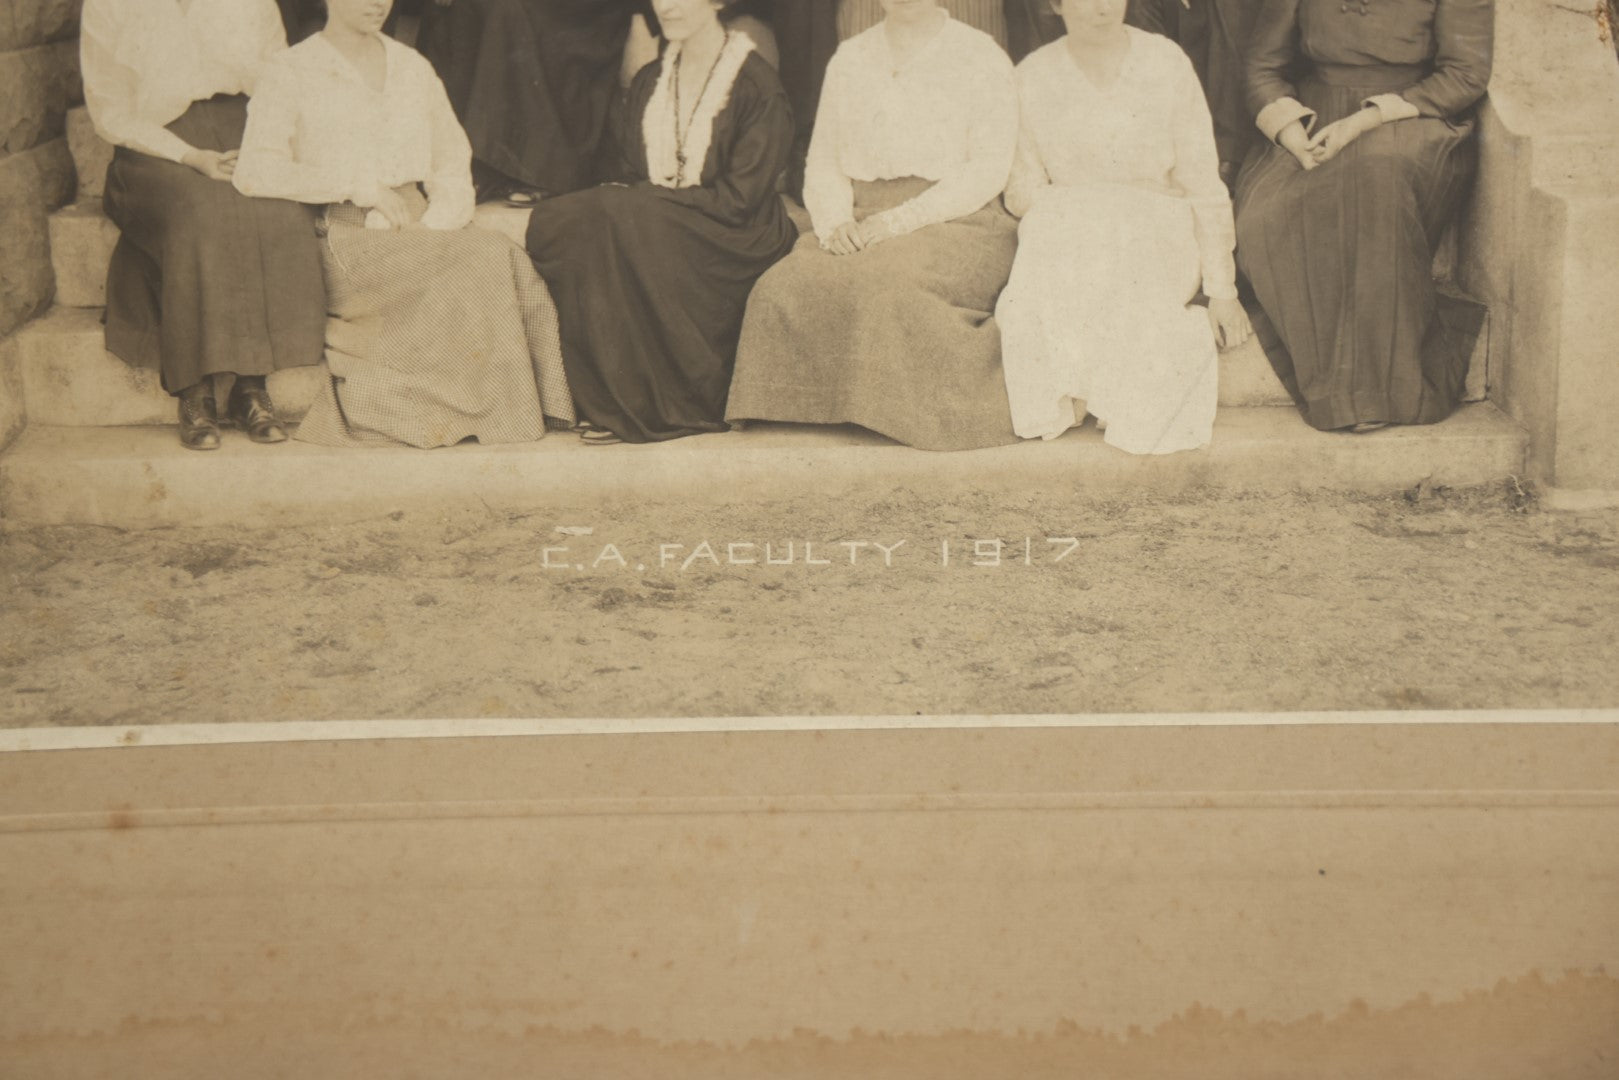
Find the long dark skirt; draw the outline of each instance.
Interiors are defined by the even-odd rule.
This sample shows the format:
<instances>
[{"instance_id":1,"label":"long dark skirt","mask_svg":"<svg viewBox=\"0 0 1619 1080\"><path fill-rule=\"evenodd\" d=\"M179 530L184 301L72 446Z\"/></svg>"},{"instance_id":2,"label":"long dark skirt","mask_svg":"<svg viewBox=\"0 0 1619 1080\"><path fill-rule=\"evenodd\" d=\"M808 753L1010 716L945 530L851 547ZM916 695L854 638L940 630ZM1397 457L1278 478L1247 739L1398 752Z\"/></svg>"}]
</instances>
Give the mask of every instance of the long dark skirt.
<instances>
[{"instance_id":1,"label":"long dark skirt","mask_svg":"<svg viewBox=\"0 0 1619 1080\"><path fill-rule=\"evenodd\" d=\"M119 147L108 170L104 209L122 231L109 266L106 318L106 347L130 364L161 370L163 387L175 394L214 373L261 376L282 368L319 364L322 355L326 306L314 209L291 201L243 197L228 183L209 179L189 167ZM168 128L196 148L223 151L238 148L246 119L246 98L235 95L196 103Z\"/></svg>"},{"instance_id":2,"label":"long dark skirt","mask_svg":"<svg viewBox=\"0 0 1619 1080\"><path fill-rule=\"evenodd\" d=\"M1007 282L1016 248L1017 225L996 200L971 215L924 228L852 255L834 256L822 250L813 234L803 235L793 253L763 277L749 300L726 417L735 420L754 419L826 424L855 423L915 447L942 451L1016 443L1000 357L1000 332L992 316L998 295ZM857 219L901 203L930 186L928 180L908 179L855 184Z\"/></svg>"},{"instance_id":3,"label":"long dark skirt","mask_svg":"<svg viewBox=\"0 0 1619 1080\"><path fill-rule=\"evenodd\" d=\"M1431 272L1436 244L1469 192L1477 161L1472 119L1413 118L1385 124L1362 136L1327 164L1307 172L1280 146L1260 146L1247 160L1236 187L1237 258L1264 311L1255 328L1278 375L1311 425L1326 431L1365 422L1432 423L1452 413L1463 390L1468 355L1448 344L1435 312L1436 294ZM1400 90L1413 79L1393 71L1383 85L1334 86L1312 77L1300 86L1301 101L1318 112L1318 127L1356 111L1368 96ZM1361 82L1377 78L1381 69L1365 69Z\"/></svg>"},{"instance_id":4,"label":"long dark skirt","mask_svg":"<svg viewBox=\"0 0 1619 1080\"><path fill-rule=\"evenodd\" d=\"M541 202L530 217L526 247L557 305L566 374L580 417L608 429L628 442L650 442L727 429L723 416L743 313L750 290L760 275L790 250L794 234L785 214L764 214L759 226L729 227L693 209L668 201L649 186L608 185Z\"/></svg>"},{"instance_id":5,"label":"long dark skirt","mask_svg":"<svg viewBox=\"0 0 1619 1080\"><path fill-rule=\"evenodd\" d=\"M512 180L556 195L589 186L594 179L610 104L618 90L619 69L632 15L644 9L644 0L455 0L447 7L434 3L426 5L418 46L435 67L471 143L476 161Z\"/></svg>"}]
</instances>

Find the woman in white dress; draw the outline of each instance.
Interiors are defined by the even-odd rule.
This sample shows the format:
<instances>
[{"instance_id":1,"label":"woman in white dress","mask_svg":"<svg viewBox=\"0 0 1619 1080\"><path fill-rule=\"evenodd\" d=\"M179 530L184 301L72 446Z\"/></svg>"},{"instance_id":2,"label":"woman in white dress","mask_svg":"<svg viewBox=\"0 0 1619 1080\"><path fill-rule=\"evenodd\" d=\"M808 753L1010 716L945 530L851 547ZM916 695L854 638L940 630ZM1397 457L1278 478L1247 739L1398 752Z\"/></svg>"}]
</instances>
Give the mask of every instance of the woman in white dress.
<instances>
[{"instance_id":1,"label":"woman in white dress","mask_svg":"<svg viewBox=\"0 0 1619 1080\"><path fill-rule=\"evenodd\" d=\"M1200 447L1210 442L1217 399L1218 348L1238 345L1251 332L1235 286L1233 221L1204 94L1185 52L1168 39L1124 26L1125 0L1055 0L1069 33L1025 58L1016 71L1022 116L1018 152L1005 197L1008 208L1021 218L1017 258L996 310L1013 425L1020 437L1054 438L1092 413L1110 445L1136 454L1167 453ZM1201 289L1209 306L1192 303Z\"/></svg>"},{"instance_id":2,"label":"woman in white dress","mask_svg":"<svg viewBox=\"0 0 1619 1080\"><path fill-rule=\"evenodd\" d=\"M532 441L543 436L546 416L570 425L574 416L562 366L555 307L524 251L502 235L470 226L474 205L470 147L433 69L418 53L379 32L390 7L388 0L328 0L326 29L280 54L266 67L252 105L234 180L241 192L324 205L322 253L330 311L325 350L329 376L296 437L332 446L401 443L422 447L449 446L470 436L485 443Z\"/></svg>"},{"instance_id":3,"label":"woman in white dress","mask_svg":"<svg viewBox=\"0 0 1619 1080\"><path fill-rule=\"evenodd\" d=\"M941 451L1014 443L992 314L1015 252L1016 225L999 204L1017 142L1017 104L1010 60L992 38L955 20L932 0L883 0L887 18L841 45L827 69L808 158L804 197L814 230L758 281L749 300L726 414L728 419L858 424L912 446Z\"/></svg>"},{"instance_id":4,"label":"woman in white dress","mask_svg":"<svg viewBox=\"0 0 1619 1080\"><path fill-rule=\"evenodd\" d=\"M220 422L236 423L256 442L281 442L287 437L266 391L265 376L278 369L318 364L326 315L313 213L297 203L245 198L230 185L247 113L247 100L267 59L286 46L275 0L88 0L82 10L80 52L86 103L98 134L116 147L105 187L105 210L121 231L107 272L106 348L133 365L161 370L163 387L179 398L180 441L187 449L210 450L220 446ZM216 403L215 376L235 376L223 417Z\"/></svg>"}]
</instances>

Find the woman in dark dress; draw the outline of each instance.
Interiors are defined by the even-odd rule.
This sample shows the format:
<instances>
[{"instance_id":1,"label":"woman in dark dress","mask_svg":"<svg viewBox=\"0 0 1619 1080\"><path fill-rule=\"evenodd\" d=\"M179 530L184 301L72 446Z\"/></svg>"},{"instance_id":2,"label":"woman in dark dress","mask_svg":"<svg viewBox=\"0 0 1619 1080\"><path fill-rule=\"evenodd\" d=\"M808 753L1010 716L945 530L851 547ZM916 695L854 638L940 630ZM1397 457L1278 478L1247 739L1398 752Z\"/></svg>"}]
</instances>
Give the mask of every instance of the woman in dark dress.
<instances>
[{"instance_id":1,"label":"woman in dark dress","mask_svg":"<svg viewBox=\"0 0 1619 1080\"><path fill-rule=\"evenodd\" d=\"M745 302L756 278L793 248L797 235L775 190L795 137L791 111L774 69L757 55L748 36L725 29L716 0L656 0L655 7L667 44L661 59L637 74L616 131L623 152L616 182L539 203L529 221L526 247L557 303L565 367L587 441L649 442L727 429L723 416Z\"/></svg>"},{"instance_id":2,"label":"woman in dark dress","mask_svg":"<svg viewBox=\"0 0 1619 1080\"><path fill-rule=\"evenodd\" d=\"M1490 76L1494 13L1492 0L1265 0L1247 50L1249 104L1270 144L1254 150L1239 176L1236 201L1237 259L1264 310L1254 327L1281 378L1311 426L1365 432L1394 423L1434 423L1453 412L1464 386L1466 355L1443 348L1431 271L1436 244L1468 194L1476 167L1474 111Z\"/></svg>"},{"instance_id":3,"label":"woman in dark dress","mask_svg":"<svg viewBox=\"0 0 1619 1080\"><path fill-rule=\"evenodd\" d=\"M266 376L279 369L319 363L325 326L325 299L313 212L289 200L248 198L231 184L247 116L247 102L265 62L286 45L280 14L273 0L226 0L210 4L132 4L124 0L86 0L81 19L81 64L87 107L98 134L117 147L106 181L105 208L121 232L108 267L106 348L131 364L161 370L163 387L179 399L180 442L190 450L218 449L221 424L236 424L255 442L282 442L288 437L268 395ZM233 376L226 401L216 401L216 376Z\"/></svg>"}]
</instances>

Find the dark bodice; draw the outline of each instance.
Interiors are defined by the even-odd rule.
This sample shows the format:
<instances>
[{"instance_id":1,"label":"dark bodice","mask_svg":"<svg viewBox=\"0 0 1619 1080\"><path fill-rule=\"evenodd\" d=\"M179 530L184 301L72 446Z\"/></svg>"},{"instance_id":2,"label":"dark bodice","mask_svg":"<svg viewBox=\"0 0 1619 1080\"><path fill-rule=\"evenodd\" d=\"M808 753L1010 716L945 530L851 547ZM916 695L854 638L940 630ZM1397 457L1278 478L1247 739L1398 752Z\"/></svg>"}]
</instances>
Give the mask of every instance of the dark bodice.
<instances>
[{"instance_id":1,"label":"dark bodice","mask_svg":"<svg viewBox=\"0 0 1619 1080\"><path fill-rule=\"evenodd\" d=\"M1277 98L1297 96L1291 78L1297 71L1309 72L1335 84L1398 92L1425 116L1450 117L1469 109L1483 96L1490 76L1494 21L1494 0L1265 0L1249 43L1247 66L1250 109L1255 113Z\"/></svg>"}]
</instances>

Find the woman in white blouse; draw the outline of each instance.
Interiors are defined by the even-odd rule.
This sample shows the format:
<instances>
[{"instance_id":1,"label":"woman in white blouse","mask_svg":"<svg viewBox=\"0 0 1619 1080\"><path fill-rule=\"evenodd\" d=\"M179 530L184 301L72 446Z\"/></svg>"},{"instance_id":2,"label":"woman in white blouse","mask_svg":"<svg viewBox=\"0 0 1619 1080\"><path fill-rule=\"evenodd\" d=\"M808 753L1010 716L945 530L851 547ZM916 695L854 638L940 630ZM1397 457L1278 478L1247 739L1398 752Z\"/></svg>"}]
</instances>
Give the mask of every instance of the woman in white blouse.
<instances>
[{"instance_id":1,"label":"woman in white blouse","mask_svg":"<svg viewBox=\"0 0 1619 1080\"><path fill-rule=\"evenodd\" d=\"M117 148L106 179L105 210L122 231L108 270L106 348L132 364L161 370L163 387L179 397L180 443L190 449L214 449L221 445L214 376L234 376L225 416L261 443L286 440L264 384L272 370L318 363L325 321L325 303L313 214L295 203L244 198L230 185L246 117L246 104L264 61L286 44L275 0L84 0L81 25L81 64L87 105L98 134Z\"/></svg>"},{"instance_id":2,"label":"woman in white blouse","mask_svg":"<svg viewBox=\"0 0 1619 1080\"><path fill-rule=\"evenodd\" d=\"M418 53L379 32L390 6L388 0L329 0L325 30L283 53L267 65L252 105L234 180L241 192L323 205L321 248L332 320L327 329L326 362L330 376L297 433L298 439L332 445L399 443L423 447L450 445L472 436L483 442L531 441L543 436L546 415L571 425L573 414L560 359L555 307L524 252L504 236L470 227L474 206L470 148L433 69Z\"/></svg>"},{"instance_id":3,"label":"woman in white blouse","mask_svg":"<svg viewBox=\"0 0 1619 1080\"><path fill-rule=\"evenodd\" d=\"M1021 437L1054 438L1092 413L1112 446L1140 455L1194 449L1210 442L1217 397L1217 345L1232 347L1247 337L1250 327L1236 294L1231 203L1221 177L1210 115L1198 78L1187 56L1171 40L1123 25L1125 0L1053 0L1067 27L1067 36L1034 52L1017 67L1022 122L1017 157L1005 196L1007 207L1022 219L1013 274L996 307L1013 426ZM1208 308L1191 302L1201 289Z\"/></svg>"},{"instance_id":4,"label":"woman in white blouse","mask_svg":"<svg viewBox=\"0 0 1619 1080\"><path fill-rule=\"evenodd\" d=\"M885 20L841 45L828 67L806 169L805 202L813 227L790 255L761 278L749 301L727 413L727 418L859 424L910 445L928 449L960 449L1014 442L999 361L999 337L991 316L1015 254L1015 224L999 205L1016 146L1017 104L1010 60L989 36L952 19L934 0L884 0Z\"/></svg>"}]
</instances>

